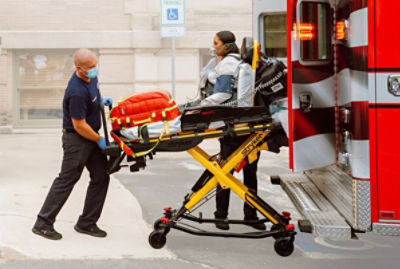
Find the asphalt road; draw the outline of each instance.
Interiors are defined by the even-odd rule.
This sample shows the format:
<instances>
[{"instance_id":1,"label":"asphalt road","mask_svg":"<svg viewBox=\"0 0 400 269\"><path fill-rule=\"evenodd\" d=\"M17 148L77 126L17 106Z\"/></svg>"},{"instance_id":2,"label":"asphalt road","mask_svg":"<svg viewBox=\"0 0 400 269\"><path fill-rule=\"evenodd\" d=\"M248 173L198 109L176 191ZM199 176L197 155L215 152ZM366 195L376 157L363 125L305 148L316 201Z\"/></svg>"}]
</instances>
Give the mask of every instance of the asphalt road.
<instances>
[{"instance_id":1,"label":"asphalt road","mask_svg":"<svg viewBox=\"0 0 400 269\"><path fill-rule=\"evenodd\" d=\"M319 238L315 238L310 234L298 233L295 242L295 252L289 257L284 258L277 255L273 249L273 239L235 239L193 236L173 229L168 235L166 247L172 251L178 259L188 262L193 266L200 264L207 268L341 268L394 268L400 268L400 258L398 254L400 247L400 237L383 237L373 233L359 234L359 240L338 241ZM178 209L181 205L184 197L204 169L188 155L180 154L160 153L149 165L143 173L120 173L116 176L122 183L138 200L142 207L144 220L151 224L162 215L162 209L168 205ZM288 172L286 160L287 152L285 151L281 154L263 153L259 169L259 195L278 211L291 211L294 222L301 217L280 187L272 184L268 181L270 175ZM242 200L231 194L230 217L238 219L243 218L242 207ZM211 217L215 207L215 203L212 199L200 209L204 217ZM230 226L232 231L253 231L247 227L234 227ZM211 224L202 224L201 228L217 231Z\"/></svg>"},{"instance_id":2,"label":"asphalt road","mask_svg":"<svg viewBox=\"0 0 400 269\"><path fill-rule=\"evenodd\" d=\"M359 234L359 240L338 241L316 238L309 234L300 233L296 236L294 253L289 257L284 258L277 255L273 248L274 239L234 239L207 237L198 237L178 231L173 230L168 234L165 249L172 254L172 258L168 259L157 258L139 259L132 256L115 259L93 258L81 259L27 259L6 246L0 247L0 269L7 268L148 268L289 268L301 269L324 268L396 269L400 268L400 237L384 237L373 233ZM181 206L183 199L204 169L184 151L179 153L160 153L156 155L154 160L150 161L146 169L137 173L130 173L127 168L114 175L115 179L120 181L138 201L141 207L143 220L150 226L161 216L164 207L169 206L176 208ZM301 217L280 187L273 185L269 182L269 175L289 172L287 165L287 148L279 155L263 152L259 167L259 195L278 211L291 211L294 222ZM230 217L238 219L243 217L242 208L243 202L231 194ZM211 217L215 207L215 203L213 199L199 209L205 217ZM207 151L217 151L218 143L205 144ZM250 227L237 227L231 226L231 231L253 231ZM202 224L201 228L217 231L211 224ZM123 229L112 233L128 233ZM128 234L125 240L130 240Z\"/></svg>"}]
</instances>

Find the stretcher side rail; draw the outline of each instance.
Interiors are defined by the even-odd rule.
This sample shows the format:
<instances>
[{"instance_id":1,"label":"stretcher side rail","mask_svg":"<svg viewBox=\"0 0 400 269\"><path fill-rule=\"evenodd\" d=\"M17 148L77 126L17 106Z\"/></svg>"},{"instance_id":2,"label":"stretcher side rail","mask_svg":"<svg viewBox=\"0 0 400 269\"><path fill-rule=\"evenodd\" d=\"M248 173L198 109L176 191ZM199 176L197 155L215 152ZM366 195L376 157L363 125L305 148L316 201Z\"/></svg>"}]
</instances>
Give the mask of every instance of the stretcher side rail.
<instances>
[{"instance_id":1,"label":"stretcher side rail","mask_svg":"<svg viewBox=\"0 0 400 269\"><path fill-rule=\"evenodd\" d=\"M185 109L182 113L181 122L181 128L183 132L189 131L193 131L200 132L209 129L209 124L212 122L222 121L226 124L233 125L242 123L251 124L255 125L261 123L269 123L272 121L270 115L268 111L265 107L260 106L250 107L240 107L218 106L204 106L206 107L194 108L189 108Z\"/></svg>"},{"instance_id":2,"label":"stretcher side rail","mask_svg":"<svg viewBox=\"0 0 400 269\"><path fill-rule=\"evenodd\" d=\"M163 137L149 138L145 134L141 133L142 139L131 141L121 136L118 131L111 131L111 135L115 142L111 143L109 141L105 116L104 105L101 105L103 123L107 145L105 151L105 155L109 157L107 168L107 173L110 174L119 171L121 163L126 155L130 161L136 162L130 167L132 172L138 171L146 166L146 156L152 157L156 152L169 152L186 151L198 145L205 139L219 138L227 136L245 135L263 130L264 131L281 127L276 123L271 123L271 119L267 110L263 107L254 107L236 108L220 106L213 106L198 108L190 108L185 110L182 115L181 120L182 132ZM224 121L224 126L217 129L205 129L211 122ZM141 132L147 129L142 128Z\"/></svg>"},{"instance_id":3,"label":"stretcher side rail","mask_svg":"<svg viewBox=\"0 0 400 269\"><path fill-rule=\"evenodd\" d=\"M146 163L145 159L147 155L150 159L157 152L169 152L186 151L200 144L205 139L212 139L221 138L227 136L240 136L262 131L269 131L281 128L279 123L270 123L268 124L262 124L255 126L244 126L236 128L232 128L230 125L214 130L208 130L199 133L195 132L185 133L178 134L162 138L157 138L149 139L146 144L143 140L139 141L125 141L113 132L111 134L116 142L110 143L105 150L105 154L110 157L107 167L107 173L111 174L120 170L119 166L126 155L128 158L128 162L135 162L131 167L131 172L136 172L145 167Z\"/></svg>"}]
</instances>

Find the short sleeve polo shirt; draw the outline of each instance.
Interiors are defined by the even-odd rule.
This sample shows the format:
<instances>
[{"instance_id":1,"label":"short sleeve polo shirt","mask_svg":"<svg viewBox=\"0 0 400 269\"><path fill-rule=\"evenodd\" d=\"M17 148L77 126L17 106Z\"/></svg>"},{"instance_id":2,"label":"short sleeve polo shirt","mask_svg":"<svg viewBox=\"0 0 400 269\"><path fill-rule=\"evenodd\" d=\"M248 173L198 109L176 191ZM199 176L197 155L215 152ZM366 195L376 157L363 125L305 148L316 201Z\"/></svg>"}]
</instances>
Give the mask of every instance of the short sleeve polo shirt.
<instances>
[{"instance_id":1,"label":"short sleeve polo shirt","mask_svg":"<svg viewBox=\"0 0 400 269\"><path fill-rule=\"evenodd\" d=\"M98 132L101 126L101 119L99 106L100 100L100 93L98 85L98 79L96 78L93 79L88 83L78 77L75 72L74 73L69 81L64 95L63 104L63 128L69 130L73 130L72 118L77 119L85 119L88 124L94 131Z\"/></svg>"}]
</instances>

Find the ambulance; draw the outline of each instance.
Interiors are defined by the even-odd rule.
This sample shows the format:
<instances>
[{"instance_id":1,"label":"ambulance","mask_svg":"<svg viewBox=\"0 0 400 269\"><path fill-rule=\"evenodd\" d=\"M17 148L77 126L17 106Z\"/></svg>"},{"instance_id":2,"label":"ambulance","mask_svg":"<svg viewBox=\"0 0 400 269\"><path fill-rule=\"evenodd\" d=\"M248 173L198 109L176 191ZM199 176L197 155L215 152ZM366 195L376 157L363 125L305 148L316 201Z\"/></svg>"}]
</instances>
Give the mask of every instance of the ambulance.
<instances>
[{"instance_id":1,"label":"ambulance","mask_svg":"<svg viewBox=\"0 0 400 269\"><path fill-rule=\"evenodd\" d=\"M289 144L290 167L294 173L272 177L273 183L280 183L306 220L299 221L299 230L312 232L316 236L345 239L354 238L358 232L374 232L384 235L400 235L400 168L400 138L396 136L400 131L400 37L397 32L400 2L395 0L253 0L253 38L260 40L264 52L270 48L267 41L274 39L268 37L268 24L265 19L272 14L286 15L288 86Z\"/></svg>"}]
</instances>

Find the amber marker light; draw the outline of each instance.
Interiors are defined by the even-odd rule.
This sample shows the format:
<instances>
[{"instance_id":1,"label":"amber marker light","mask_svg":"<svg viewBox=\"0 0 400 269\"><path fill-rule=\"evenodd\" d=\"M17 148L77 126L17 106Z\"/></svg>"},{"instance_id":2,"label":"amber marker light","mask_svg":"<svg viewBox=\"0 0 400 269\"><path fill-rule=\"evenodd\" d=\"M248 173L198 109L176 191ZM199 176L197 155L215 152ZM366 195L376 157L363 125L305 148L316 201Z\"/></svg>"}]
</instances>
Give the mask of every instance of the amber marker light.
<instances>
[{"instance_id":1,"label":"amber marker light","mask_svg":"<svg viewBox=\"0 0 400 269\"><path fill-rule=\"evenodd\" d=\"M340 21L336 23L336 39L339 40L344 40L346 36L346 23L344 21Z\"/></svg>"},{"instance_id":2,"label":"amber marker light","mask_svg":"<svg viewBox=\"0 0 400 269\"><path fill-rule=\"evenodd\" d=\"M293 24L294 38L296 40L312 40L316 37L315 36L314 32L315 28L313 24L306 23L302 23L300 24Z\"/></svg>"}]
</instances>

